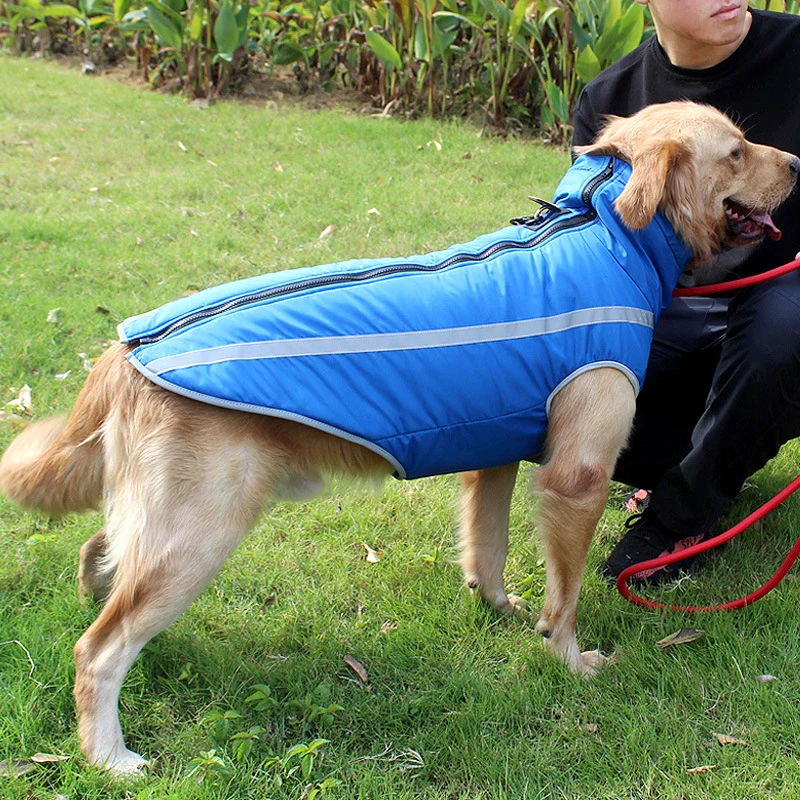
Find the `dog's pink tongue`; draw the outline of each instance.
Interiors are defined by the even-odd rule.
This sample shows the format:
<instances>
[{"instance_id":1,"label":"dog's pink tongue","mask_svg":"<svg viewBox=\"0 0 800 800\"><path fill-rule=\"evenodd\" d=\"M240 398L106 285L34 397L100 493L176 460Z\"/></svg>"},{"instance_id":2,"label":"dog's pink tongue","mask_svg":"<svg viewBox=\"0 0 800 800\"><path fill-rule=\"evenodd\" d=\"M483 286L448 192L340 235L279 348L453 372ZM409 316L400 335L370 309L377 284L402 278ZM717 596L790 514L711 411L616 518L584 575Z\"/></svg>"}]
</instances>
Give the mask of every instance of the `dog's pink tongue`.
<instances>
[{"instance_id":1,"label":"dog's pink tongue","mask_svg":"<svg viewBox=\"0 0 800 800\"><path fill-rule=\"evenodd\" d=\"M753 212L749 217L762 225L768 237L777 242L782 236L782 232L777 227L768 213L764 212Z\"/></svg>"}]
</instances>

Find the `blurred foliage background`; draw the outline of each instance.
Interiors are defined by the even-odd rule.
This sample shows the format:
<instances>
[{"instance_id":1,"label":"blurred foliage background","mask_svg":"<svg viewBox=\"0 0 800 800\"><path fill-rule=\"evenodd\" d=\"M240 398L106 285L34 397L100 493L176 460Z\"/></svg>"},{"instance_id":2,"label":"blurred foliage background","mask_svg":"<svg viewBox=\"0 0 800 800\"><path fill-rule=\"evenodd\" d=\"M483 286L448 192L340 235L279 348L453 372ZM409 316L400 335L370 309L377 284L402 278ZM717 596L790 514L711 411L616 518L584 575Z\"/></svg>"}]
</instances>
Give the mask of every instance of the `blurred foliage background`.
<instances>
[{"instance_id":1,"label":"blurred foliage background","mask_svg":"<svg viewBox=\"0 0 800 800\"><path fill-rule=\"evenodd\" d=\"M193 98L213 98L238 90L253 72L292 71L304 89L350 87L370 96L374 104L388 113L442 117L480 112L488 123L502 130L539 129L550 141L567 141L571 111L582 86L602 69L617 60L654 32L646 7L632 0L279 0L73 0L46 3L40 0L0 0L0 48L18 53L79 55L93 64L114 64L132 58L144 77L157 87L169 86ZM797 14L800 0L758 0L753 6Z\"/></svg>"}]
</instances>

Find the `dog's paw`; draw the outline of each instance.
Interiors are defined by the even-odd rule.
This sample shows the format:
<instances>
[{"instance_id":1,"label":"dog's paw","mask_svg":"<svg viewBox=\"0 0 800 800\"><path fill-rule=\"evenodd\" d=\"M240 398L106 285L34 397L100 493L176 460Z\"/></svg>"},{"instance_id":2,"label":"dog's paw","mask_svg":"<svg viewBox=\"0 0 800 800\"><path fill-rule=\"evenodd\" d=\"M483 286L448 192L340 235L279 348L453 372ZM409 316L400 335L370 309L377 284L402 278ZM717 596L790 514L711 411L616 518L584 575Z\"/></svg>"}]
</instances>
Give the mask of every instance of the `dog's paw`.
<instances>
[{"instance_id":1,"label":"dog's paw","mask_svg":"<svg viewBox=\"0 0 800 800\"><path fill-rule=\"evenodd\" d=\"M106 762L101 766L108 774L116 780L122 781L139 779L144 776L144 768L148 765L148 761L133 751L127 750L120 756Z\"/></svg>"}]
</instances>

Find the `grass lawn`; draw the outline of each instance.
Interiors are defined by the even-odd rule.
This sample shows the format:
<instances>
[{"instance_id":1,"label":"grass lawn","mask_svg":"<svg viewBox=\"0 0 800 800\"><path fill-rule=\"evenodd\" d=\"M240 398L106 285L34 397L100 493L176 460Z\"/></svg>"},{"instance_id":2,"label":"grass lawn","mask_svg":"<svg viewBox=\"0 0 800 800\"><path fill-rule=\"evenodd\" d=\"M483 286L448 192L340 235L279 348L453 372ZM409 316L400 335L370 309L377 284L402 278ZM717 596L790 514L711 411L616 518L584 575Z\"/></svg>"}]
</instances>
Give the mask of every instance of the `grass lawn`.
<instances>
[{"instance_id":1,"label":"grass lawn","mask_svg":"<svg viewBox=\"0 0 800 800\"><path fill-rule=\"evenodd\" d=\"M19 778L0 776L0 797L19 799L291 798L520 800L524 798L795 799L800 791L800 646L797 635L800 586L791 578L750 610L695 619L631 607L596 576L623 523L618 486L594 542L579 614L581 645L619 654L619 663L585 682L548 659L530 621L497 619L462 588L453 533L457 480L448 477L387 485L380 496L342 485L314 504L278 506L230 559L214 583L178 622L148 646L123 687L120 715L129 745L153 761L146 780L119 786L85 764L78 747L71 693L73 644L98 611L76 595L78 547L101 525L99 513L53 521L0 503L0 760L27 759L36 752L67 755L68 760L38 766ZM466 240L534 210L527 195L549 198L568 160L567 153L529 142L490 140L466 124L375 119L364 114L226 102L207 108L35 61L0 58L0 410L0 448L19 431L7 405L28 385L34 418L68 411L91 362L115 336L116 323L197 288L265 271L364 256L411 254ZM694 579L661 594L677 603L715 602L734 598L765 581L799 533L795 499L742 536ZM523 475L514 500L508 585L540 602L543 578ZM728 518L736 521L795 477L798 449L791 444L751 482ZM684 626L702 627L707 635L694 643L658 652L653 642ZM363 664L370 682L364 686L344 656ZM364 543L385 554L378 564L366 561ZM754 678L767 672L778 679L762 684ZM723 745L715 733L741 740Z\"/></svg>"}]
</instances>

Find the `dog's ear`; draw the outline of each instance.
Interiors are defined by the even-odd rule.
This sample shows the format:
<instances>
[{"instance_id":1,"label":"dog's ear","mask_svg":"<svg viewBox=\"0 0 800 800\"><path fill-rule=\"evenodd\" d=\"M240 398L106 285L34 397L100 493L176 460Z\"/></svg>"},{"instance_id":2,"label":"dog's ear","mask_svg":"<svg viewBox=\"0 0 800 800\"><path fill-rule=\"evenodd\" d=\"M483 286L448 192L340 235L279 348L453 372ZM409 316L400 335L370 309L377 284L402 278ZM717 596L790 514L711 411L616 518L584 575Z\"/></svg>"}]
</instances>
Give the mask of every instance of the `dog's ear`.
<instances>
[{"instance_id":1,"label":"dog's ear","mask_svg":"<svg viewBox=\"0 0 800 800\"><path fill-rule=\"evenodd\" d=\"M624 156L624 141L627 137L627 130L630 124L629 119L612 115L607 115L605 119L605 123L591 144L573 147L573 152L577 155L587 154L592 155Z\"/></svg>"},{"instance_id":2,"label":"dog's ear","mask_svg":"<svg viewBox=\"0 0 800 800\"><path fill-rule=\"evenodd\" d=\"M670 186L679 165L686 154L684 146L675 141L668 140L650 144L631 158L632 174L625 188L615 202L615 207L623 223L628 227L635 230L644 228L651 222L663 200L670 194Z\"/></svg>"}]
</instances>

